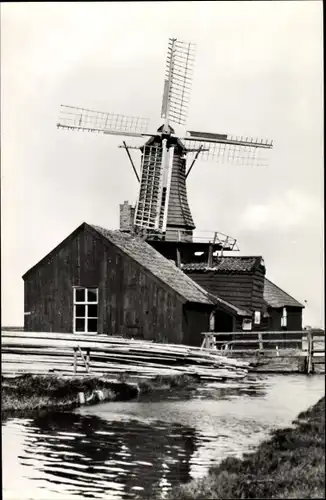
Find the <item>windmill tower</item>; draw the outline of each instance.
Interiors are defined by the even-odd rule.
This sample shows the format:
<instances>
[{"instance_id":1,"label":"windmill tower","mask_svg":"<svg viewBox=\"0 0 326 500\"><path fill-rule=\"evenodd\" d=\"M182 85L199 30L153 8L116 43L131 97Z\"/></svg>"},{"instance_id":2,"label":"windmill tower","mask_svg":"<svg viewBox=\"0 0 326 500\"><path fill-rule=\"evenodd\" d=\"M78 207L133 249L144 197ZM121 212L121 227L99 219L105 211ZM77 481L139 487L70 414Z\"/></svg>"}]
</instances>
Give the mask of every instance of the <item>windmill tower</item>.
<instances>
[{"instance_id":1,"label":"windmill tower","mask_svg":"<svg viewBox=\"0 0 326 500\"><path fill-rule=\"evenodd\" d=\"M148 119L94 111L68 106L61 106L61 113L57 127L71 130L95 132L128 137L147 138L147 142L138 147L128 146L124 140L123 145L127 153L135 174L139 183L139 191L134 213L134 231L141 235L167 257L174 258L179 265L182 253L183 260L203 250L204 256L211 260L212 251L236 249L236 240L216 231L207 242L195 242L192 237L195 226L190 210L187 195L186 180L198 158L222 162L238 163L246 165L263 164L267 160L258 153L272 148L272 141L240 137L233 137L228 135L185 130L192 80L192 73L194 62L194 45L171 38L168 45L161 115L164 122L156 132L148 133ZM141 153L140 176L138 174L129 149L139 149ZM172 124L180 125L185 131L180 138L175 133Z\"/></svg>"}]
</instances>

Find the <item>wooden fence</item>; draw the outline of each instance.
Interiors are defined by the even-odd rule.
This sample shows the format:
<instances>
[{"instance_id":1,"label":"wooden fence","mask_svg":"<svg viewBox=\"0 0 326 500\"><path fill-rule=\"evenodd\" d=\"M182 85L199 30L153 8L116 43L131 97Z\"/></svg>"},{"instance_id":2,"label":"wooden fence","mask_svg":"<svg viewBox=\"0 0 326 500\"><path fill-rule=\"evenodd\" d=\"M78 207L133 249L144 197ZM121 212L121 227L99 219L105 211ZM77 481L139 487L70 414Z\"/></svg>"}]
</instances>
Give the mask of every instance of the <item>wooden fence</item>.
<instances>
[{"instance_id":1,"label":"wooden fence","mask_svg":"<svg viewBox=\"0 0 326 500\"><path fill-rule=\"evenodd\" d=\"M212 350L221 350L224 355L239 358L246 356L261 356L283 358L304 357L304 369L308 374L314 371L316 365L325 364L325 335L321 335L321 331L307 330L305 331L270 331L256 332L252 331L234 332L204 332L202 335L204 336L201 348Z\"/></svg>"}]
</instances>

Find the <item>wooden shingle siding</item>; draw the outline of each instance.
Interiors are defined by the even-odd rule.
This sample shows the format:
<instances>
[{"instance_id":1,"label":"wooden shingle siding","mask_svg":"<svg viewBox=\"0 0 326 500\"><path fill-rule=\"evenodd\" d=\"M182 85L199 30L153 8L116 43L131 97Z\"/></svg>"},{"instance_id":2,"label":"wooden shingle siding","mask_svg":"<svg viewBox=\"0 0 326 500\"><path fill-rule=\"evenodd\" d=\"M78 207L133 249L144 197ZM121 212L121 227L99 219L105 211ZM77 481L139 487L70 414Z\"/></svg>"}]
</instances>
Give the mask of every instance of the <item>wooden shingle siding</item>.
<instances>
[{"instance_id":1,"label":"wooden shingle siding","mask_svg":"<svg viewBox=\"0 0 326 500\"><path fill-rule=\"evenodd\" d=\"M249 274L247 275L232 275L232 277L228 274L224 275L220 273L218 274L213 271L208 271L204 273L200 272L199 273L193 272L189 273L189 276L197 283L211 293L217 295L221 298L240 308L249 309L251 310L252 300L253 276Z\"/></svg>"},{"instance_id":2,"label":"wooden shingle siding","mask_svg":"<svg viewBox=\"0 0 326 500\"><path fill-rule=\"evenodd\" d=\"M263 270L258 270L253 274L252 289L252 306L251 306L253 311L261 311L263 310L264 302L264 296L263 298L264 290L264 283L265 279L264 272L261 271Z\"/></svg>"},{"instance_id":3,"label":"wooden shingle siding","mask_svg":"<svg viewBox=\"0 0 326 500\"><path fill-rule=\"evenodd\" d=\"M168 208L167 223L168 227L175 226L182 228L192 229L195 227L188 203L185 178L186 170L186 161L181 156L181 150L177 146L174 151L170 191Z\"/></svg>"}]
</instances>

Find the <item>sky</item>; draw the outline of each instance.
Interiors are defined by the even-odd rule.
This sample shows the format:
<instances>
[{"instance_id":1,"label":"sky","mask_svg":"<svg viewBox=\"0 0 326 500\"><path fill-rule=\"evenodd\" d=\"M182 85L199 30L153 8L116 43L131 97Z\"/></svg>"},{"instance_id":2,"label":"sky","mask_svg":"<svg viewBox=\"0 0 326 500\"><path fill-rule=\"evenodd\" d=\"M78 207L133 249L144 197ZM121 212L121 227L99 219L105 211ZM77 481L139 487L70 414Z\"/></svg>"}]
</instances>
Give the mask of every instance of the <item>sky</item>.
<instances>
[{"instance_id":1,"label":"sky","mask_svg":"<svg viewBox=\"0 0 326 500\"><path fill-rule=\"evenodd\" d=\"M267 168L197 161L187 181L189 203L198 231L220 231L237 238L242 255L263 255L267 277L306 306L303 324L324 327L324 299L323 106L322 1L158 2L6 3L1 4L1 224L2 325L22 325L24 312L22 275L50 251L84 221L114 229L119 225L119 204L126 200L135 204L138 186L125 152L117 147L123 139L111 136L56 130L60 104L150 118L150 130L156 130L162 123L160 115L168 37L196 43L196 58L187 129L273 139L274 143ZM139 163L139 153L133 150L134 161Z\"/></svg>"}]
</instances>

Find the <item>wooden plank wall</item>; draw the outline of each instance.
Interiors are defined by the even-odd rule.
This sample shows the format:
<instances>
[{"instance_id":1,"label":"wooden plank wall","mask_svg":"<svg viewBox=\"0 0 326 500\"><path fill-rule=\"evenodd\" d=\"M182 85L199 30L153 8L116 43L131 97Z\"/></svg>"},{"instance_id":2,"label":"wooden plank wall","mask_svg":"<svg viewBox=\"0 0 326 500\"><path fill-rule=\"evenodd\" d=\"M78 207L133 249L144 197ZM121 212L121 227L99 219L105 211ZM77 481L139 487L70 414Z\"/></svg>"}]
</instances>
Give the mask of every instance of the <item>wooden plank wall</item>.
<instances>
[{"instance_id":1,"label":"wooden plank wall","mask_svg":"<svg viewBox=\"0 0 326 500\"><path fill-rule=\"evenodd\" d=\"M47 261L26 277L25 286L25 311L32 313L25 316L25 331L55 331L59 333L72 332L73 312L73 286L99 287L99 333L104 333L143 338L147 340L155 339L160 342L182 343L182 303L179 296L130 258L110 244L103 245L101 238L96 238L87 231L81 230L78 234Z\"/></svg>"},{"instance_id":2,"label":"wooden plank wall","mask_svg":"<svg viewBox=\"0 0 326 500\"><path fill-rule=\"evenodd\" d=\"M287 330L289 331L302 330L302 308L294 308L287 307ZM281 320L283 308L268 308L269 319L267 319L266 330L281 330Z\"/></svg>"},{"instance_id":3,"label":"wooden plank wall","mask_svg":"<svg viewBox=\"0 0 326 500\"><path fill-rule=\"evenodd\" d=\"M262 311L264 302L263 293L264 295L264 291L265 271L264 273L260 267L251 275L252 281L251 310L254 311Z\"/></svg>"}]
</instances>

